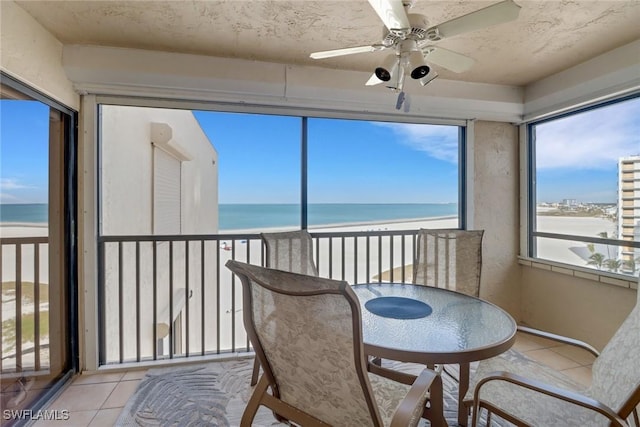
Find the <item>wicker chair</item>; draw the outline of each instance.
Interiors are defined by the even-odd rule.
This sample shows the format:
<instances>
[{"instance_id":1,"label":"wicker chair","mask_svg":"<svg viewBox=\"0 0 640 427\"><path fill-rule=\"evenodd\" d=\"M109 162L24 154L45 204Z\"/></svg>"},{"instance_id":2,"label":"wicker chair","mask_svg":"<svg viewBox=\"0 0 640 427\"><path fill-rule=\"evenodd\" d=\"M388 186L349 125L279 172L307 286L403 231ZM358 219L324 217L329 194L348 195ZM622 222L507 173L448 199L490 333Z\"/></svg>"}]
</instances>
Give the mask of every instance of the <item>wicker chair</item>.
<instances>
[{"instance_id":1,"label":"wicker chair","mask_svg":"<svg viewBox=\"0 0 640 427\"><path fill-rule=\"evenodd\" d=\"M266 247L266 265L270 268L297 273L318 276L318 271L313 259L313 241L309 233L304 230L285 232L261 233L261 237ZM254 363L251 384L253 387L257 383L260 370L260 365L257 357Z\"/></svg>"},{"instance_id":2,"label":"wicker chair","mask_svg":"<svg viewBox=\"0 0 640 427\"><path fill-rule=\"evenodd\" d=\"M484 230L430 229L422 229L418 231L416 256L413 269L413 283L453 290L472 296L479 297L479 292L482 261L482 242Z\"/></svg>"},{"instance_id":3,"label":"wicker chair","mask_svg":"<svg viewBox=\"0 0 640 427\"><path fill-rule=\"evenodd\" d=\"M597 356L592 368L592 385L587 388L514 350L510 350L502 355L480 362L465 399L465 404L474 404L473 425L477 425L478 413L483 408L518 425L547 426L555 425L572 426L627 426L625 421L632 417L636 426L640 426L637 409L640 402L640 291L637 291L638 303L599 355L597 350L585 343L560 336L523 328L524 331L581 347Z\"/></svg>"},{"instance_id":4,"label":"wicker chair","mask_svg":"<svg viewBox=\"0 0 640 427\"><path fill-rule=\"evenodd\" d=\"M347 282L327 279L270 269L229 260L225 265L240 278L243 288L244 324L264 371L244 411L240 426L250 426L259 407L265 406L271 409L278 420L289 421L306 426L415 426L423 416L428 390L442 398L442 385L440 376L425 368L412 385L405 385L369 371L363 345L360 306L356 296ZM443 422L440 416L436 424ZM383 369L373 366L374 371Z\"/></svg>"}]
</instances>

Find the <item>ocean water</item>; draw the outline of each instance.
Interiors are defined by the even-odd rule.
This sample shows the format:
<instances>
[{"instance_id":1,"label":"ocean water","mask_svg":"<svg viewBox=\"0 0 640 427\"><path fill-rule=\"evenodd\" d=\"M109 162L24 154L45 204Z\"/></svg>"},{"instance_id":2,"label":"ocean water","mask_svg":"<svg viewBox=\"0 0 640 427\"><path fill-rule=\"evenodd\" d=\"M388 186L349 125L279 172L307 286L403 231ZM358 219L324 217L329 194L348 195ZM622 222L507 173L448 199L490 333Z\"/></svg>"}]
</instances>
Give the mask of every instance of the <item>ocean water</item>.
<instances>
[{"instance_id":1,"label":"ocean water","mask_svg":"<svg viewBox=\"0 0 640 427\"><path fill-rule=\"evenodd\" d=\"M360 223L425 218L457 215L458 207L455 203L447 204L308 204L308 226L317 226ZM232 230L285 227L294 227L300 225L300 205L296 204L219 204L219 230ZM0 223L48 223L48 204L0 204Z\"/></svg>"},{"instance_id":2,"label":"ocean water","mask_svg":"<svg viewBox=\"0 0 640 427\"><path fill-rule=\"evenodd\" d=\"M457 215L459 207L454 203L446 204L308 204L308 226L315 226L360 223L382 221L426 218ZM227 230L280 227L299 226L301 207L296 204L219 204L219 230Z\"/></svg>"},{"instance_id":3,"label":"ocean water","mask_svg":"<svg viewBox=\"0 0 640 427\"><path fill-rule=\"evenodd\" d=\"M48 204L0 204L0 223L48 223Z\"/></svg>"}]
</instances>

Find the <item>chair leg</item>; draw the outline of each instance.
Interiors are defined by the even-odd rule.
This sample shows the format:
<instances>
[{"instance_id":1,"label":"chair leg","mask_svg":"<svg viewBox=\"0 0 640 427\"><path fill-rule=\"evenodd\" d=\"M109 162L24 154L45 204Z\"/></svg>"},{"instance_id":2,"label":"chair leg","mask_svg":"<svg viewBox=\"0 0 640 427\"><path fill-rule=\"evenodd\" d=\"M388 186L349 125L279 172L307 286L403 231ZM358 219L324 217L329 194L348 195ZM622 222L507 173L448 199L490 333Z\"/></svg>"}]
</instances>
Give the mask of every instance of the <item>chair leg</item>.
<instances>
[{"instance_id":1,"label":"chair leg","mask_svg":"<svg viewBox=\"0 0 640 427\"><path fill-rule=\"evenodd\" d=\"M260 368L260 364L257 358L255 358L254 361L253 371L250 385L253 386L257 385L259 374Z\"/></svg>"},{"instance_id":2,"label":"chair leg","mask_svg":"<svg viewBox=\"0 0 640 427\"><path fill-rule=\"evenodd\" d=\"M254 390L252 395L248 402L244 412L241 419L240 426L243 427L251 427L256 413L261 403L263 395L267 392L268 382L266 376L263 376L260 380L258 385ZM258 362L255 364L259 366Z\"/></svg>"},{"instance_id":3,"label":"chair leg","mask_svg":"<svg viewBox=\"0 0 640 427\"><path fill-rule=\"evenodd\" d=\"M429 389L430 398L429 399L429 407L424 409L422 417L428 419L432 427L446 427L447 425L444 415L444 406L443 385L440 376L437 376Z\"/></svg>"}]
</instances>

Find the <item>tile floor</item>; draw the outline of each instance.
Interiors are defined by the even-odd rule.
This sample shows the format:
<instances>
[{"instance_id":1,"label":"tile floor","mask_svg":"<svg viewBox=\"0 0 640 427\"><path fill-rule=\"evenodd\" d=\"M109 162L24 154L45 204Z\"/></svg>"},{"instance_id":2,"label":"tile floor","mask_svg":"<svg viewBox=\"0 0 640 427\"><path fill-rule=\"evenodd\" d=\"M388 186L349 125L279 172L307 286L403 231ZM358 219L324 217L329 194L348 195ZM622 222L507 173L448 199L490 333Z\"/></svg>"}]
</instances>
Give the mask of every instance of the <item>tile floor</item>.
<instances>
[{"instance_id":1,"label":"tile floor","mask_svg":"<svg viewBox=\"0 0 640 427\"><path fill-rule=\"evenodd\" d=\"M124 373L112 373L81 375L74 379L72 383L47 409L67 409L70 414L69 420L55 422L42 420L35 423L36 427L59 425L78 427L103 427L113 426L128 398L132 395L145 372L143 370ZM570 376L575 380L588 386L591 381L591 368L594 358L590 353L572 346L562 344L549 340L519 333L514 348L543 363Z\"/></svg>"}]
</instances>

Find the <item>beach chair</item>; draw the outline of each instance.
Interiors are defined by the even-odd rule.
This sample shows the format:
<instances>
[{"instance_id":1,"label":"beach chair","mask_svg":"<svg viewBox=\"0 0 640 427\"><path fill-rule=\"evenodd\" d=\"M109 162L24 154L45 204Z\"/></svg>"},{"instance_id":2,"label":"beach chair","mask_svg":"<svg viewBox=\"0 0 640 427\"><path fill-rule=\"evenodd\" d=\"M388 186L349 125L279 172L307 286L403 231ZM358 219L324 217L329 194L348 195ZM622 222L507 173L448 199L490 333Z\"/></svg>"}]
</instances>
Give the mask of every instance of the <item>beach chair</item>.
<instances>
[{"instance_id":1,"label":"beach chair","mask_svg":"<svg viewBox=\"0 0 640 427\"><path fill-rule=\"evenodd\" d=\"M429 369L424 369L412 384L407 385L369 371L363 343L360 304L354 292L346 281L340 281L270 269L231 260L225 264L242 281L244 325L264 371L247 404L240 425L250 426L259 407L264 406L272 410L279 421L308 426L416 426L423 415L430 416L431 412L425 410L429 389L435 395L442 397L441 377ZM371 367L381 374L385 374L383 368ZM443 422L441 414L437 422Z\"/></svg>"},{"instance_id":2,"label":"beach chair","mask_svg":"<svg viewBox=\"0 0 640 427\"><path fill-rule=\"evenodd\" d=\"M313 240L309 233L305 230L299 230L295 231L266 233L261 233L261 237L266 246L266 263L267 267L291 272L318 276L318 272L313 257Z\"/></svg>"},{"instance_id":3,"label":"beach chair","mask_svg":"<svg viewBox=\"0 0 640 427\"><path fill-rule=\"evenodd\" d=\"M475 297L479 296L482 261L482 242L484 230L430 229L420 229L417 238L417 245L413 271L413 283L453 290Z\"/></svg>"},{"instance_id":4,"label":"beach chair","mask_svg":"<svg viewBox=\"0 0 640 427\"><path fill-rule=\"evenodd\" d=\"M297 230L297 231L261 233L261 237L266 247L266 263L267 267L291 272L318 276L318 272L313 259L313 240L309 233L305 230ZM252 387L257 383L259 375L260 367L258 357L254 362L253 372L251 382Z\"/></svg>"},{"instance_id":5,"label":"beach chair","mask_svg":"<svg viewBox=\"0 0 640 427\"><path fill-rule=\"evenodd\" d=\"M636 290L637 300L635 307L600 354L588 344L561 336L528 330L532 333L583 348L597 356L592 367L592 383L589 388L573 381L568 377L537 362L514 350L510 350L502 355L480 362L464 400L465 405L474 406L472 425L477 426L480 410L484 409L518 425L543 426L557 425L586 427L591 426L626 426L631 417L636 427L640 426L637 407L640 403L640 290Z\"/></svg>"}]
</instances>

